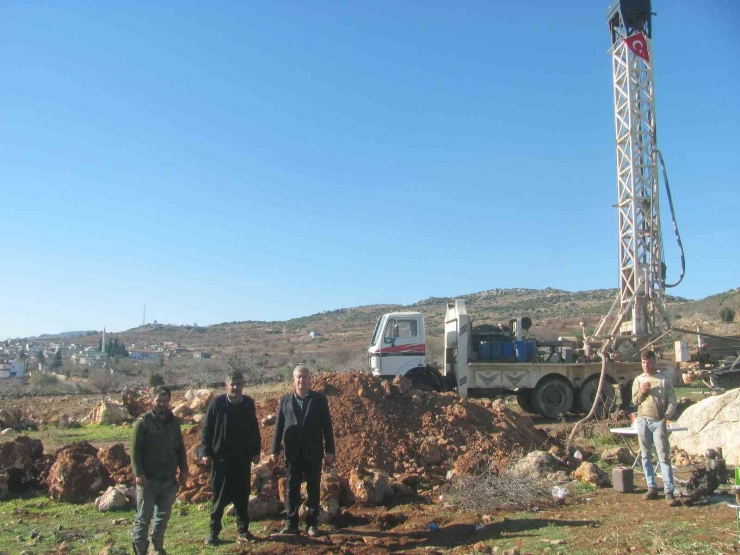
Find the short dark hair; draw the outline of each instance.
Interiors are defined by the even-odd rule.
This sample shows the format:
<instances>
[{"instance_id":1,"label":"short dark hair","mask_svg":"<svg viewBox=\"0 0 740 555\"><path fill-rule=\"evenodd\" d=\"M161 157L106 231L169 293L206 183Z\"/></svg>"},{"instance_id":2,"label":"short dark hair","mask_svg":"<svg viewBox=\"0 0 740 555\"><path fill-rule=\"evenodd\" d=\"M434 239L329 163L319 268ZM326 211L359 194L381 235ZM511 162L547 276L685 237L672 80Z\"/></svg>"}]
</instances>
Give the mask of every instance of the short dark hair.
<instances>
[{"instance_id":1,"label":"short dark hair","mask_svg":"<svg viewBox=\"0 0 740 555\"><path fill-rule=\"evenodd\" d=\"M171 391L169 387L161 385L156 387L152 389L152 396L155 397L162 396L167 395L165 396L171 397Z\"/></svg>"},{"instance_id":2,"label":"short dark hair","mask_svg":"<svg viewBox=\"0 0 740 555\"><path fill-rule=\"evenodd\" d=\"M646 360L651 359L655 360L656 359L656 355L654 351L652 350L646 350L641 353L641 359Z\"/></svg>"},{"instance_id":3,"label":"short dark hair","mask_svg":"<svg viewBox=\"0 0 740 555\"><path fill-rule=\"evenodd\" d=\"M234 370L227 373L226 380L227 383L233 383L239 381L244 381L244 377L241 371Z\"/></svg>"}]
</instances>

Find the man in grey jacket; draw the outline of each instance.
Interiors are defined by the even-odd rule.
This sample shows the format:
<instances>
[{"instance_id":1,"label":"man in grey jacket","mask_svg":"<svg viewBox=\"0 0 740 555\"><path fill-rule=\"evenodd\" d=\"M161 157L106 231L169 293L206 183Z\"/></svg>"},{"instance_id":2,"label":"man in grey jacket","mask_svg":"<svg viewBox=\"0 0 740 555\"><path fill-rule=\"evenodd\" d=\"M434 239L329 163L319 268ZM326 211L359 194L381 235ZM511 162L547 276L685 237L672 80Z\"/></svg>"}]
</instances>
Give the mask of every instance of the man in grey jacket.
<instances>
[{"instance_id":1,"label":"man in grey jacket","mask_svg":"<svg viewBox=\"0 0 740 555\"><path fill-rule=\"evenodd\" d=\"M177 471L179 467L179 483L184 484L188 475L187 459L179 421L169 409L171 393L167 387L161 386L154 389L152 393L152 409L135 422L131 446L131 461L137 487L137 511L133 535L134 554L142 555L147 553L149 545L148 538L150 521L155 517L150 535L154 550L158 555L166 555L163 545L164 536L178 490Z\"/></svg>"},{"instance_id":2,"label":"man in grey jacket","mask_svg":"<svg viewBox=\"0 0 740 555\"><path fill-rule=\"evenodd\" d=\"M673 495L674 487L666 418L671 418L676 408L676 399L672 381L664 372L656 372L656 355L651 349L641 354L643 374L634 379L632 390L632 402L638 409L635 425L638 434L642 463L648 489L643 499L650 500L659 498L652 460L653 443L655 445L661 467L666 502L672 507L680 505Z\"/></svg>"}]
</instances>

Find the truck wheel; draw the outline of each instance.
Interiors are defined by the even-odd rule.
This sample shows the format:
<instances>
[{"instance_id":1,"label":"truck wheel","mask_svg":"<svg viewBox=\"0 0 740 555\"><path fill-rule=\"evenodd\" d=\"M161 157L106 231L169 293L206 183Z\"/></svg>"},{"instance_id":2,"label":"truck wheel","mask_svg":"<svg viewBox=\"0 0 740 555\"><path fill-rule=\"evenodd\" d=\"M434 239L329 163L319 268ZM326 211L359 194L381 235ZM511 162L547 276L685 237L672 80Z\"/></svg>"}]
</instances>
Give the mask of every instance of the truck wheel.
<instances>
[{"instance_id":1,"label":"truck wheel","mask_svg":"<svg viewBox=\"0 0 740 555\"><path fill-rule=\"evenodd\" d=\"M579 410L587 414L590 411L595 399L599 380L599 376L593 376L585 381L581 388L577 391L576 404ZM616 393L612 384L605 380L599 403L596 408L595 416L599 418L603 418L616 409Z\"/></svg>"},{"instance_id":2,"label":"truck wheel","mask_svg":"<svg viewBox=\"0 0 740 555\"><path fill-rule=\"evenodd\" d=\"M620 397L620 408L626 412L627 412L632 404L632 390L633 380L628 380L627 382L619 385Z\"/></svg>"},{"instance_id":3,"label":"truck wheel","mask_svg":"<svg viewBox=\"0 0 740 555\"><path fill-rule=\"evenodd\" d=\"M532 389L521 389L516 392L516 399L518 404L521 409L528 413L532 414L536 414L535 410L532 403Z\"/></svg>"},{"instance_id":4,"label":"truck wheel","mask_svg":"<svg viewBox=\"0 0 740 555\"><path fill-rule=\"evenodd\" d=\"M534 410L537 413L550 418L555 418L570 411L573 405L573 391L570 385L564 381L554 377L541 379L532 393L531 399Z\"/></svg>"}]
</instances>

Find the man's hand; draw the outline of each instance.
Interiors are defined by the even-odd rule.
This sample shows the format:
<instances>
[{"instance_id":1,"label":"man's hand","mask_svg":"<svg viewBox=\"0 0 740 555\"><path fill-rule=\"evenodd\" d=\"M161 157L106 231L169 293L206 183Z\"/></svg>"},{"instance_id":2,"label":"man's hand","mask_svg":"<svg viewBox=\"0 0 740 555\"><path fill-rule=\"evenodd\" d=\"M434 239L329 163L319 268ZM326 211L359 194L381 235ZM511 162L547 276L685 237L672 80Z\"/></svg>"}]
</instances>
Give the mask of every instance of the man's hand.
<instances>
[{"instance_id":1,"label":"man's hand","mask_svg":"<svg viewBox=\"0 0 740 555\"><path fill-rule=\"evenodd\" d=\"M640 391L644 396L651 388L651 386L649 382L642 382L640 386Z\"/></svg>"},{"instance_id":2,"label":"man's hand","mask_svg":"<svg viewBox=\"0 0 740 555\"><path fill-rule=\"evenodd\" d=\"M137 476L136 478L136 482L137 486L146 487L148 484L148 479L144 476Z\"/></svg>"},{"instance_id":3,"label":"man's hand","mask_svg":"<svg viewBox=\"0 0 740 555\"><path fill-rule=\"evenodd\" d=\"M274 464L276 464L278 459L278 454L271 454L270 457L270 461Z\"/></svg>"},{"instance_id":4,"label":"man's hand","mask_svg":"<svg viewBox=\"0 0 740 555\"><path fill-rule=\"evenodd\" d=\"M260 454L258 454L253 456L252 461L255 465L256 464L260 462Z\"/></svg>"},{"instance_id":5,"label":"man's hand","mask_svg":"<svg viewBox=\"0 0 740 555\"><path fill-rule=\"evenodd\" d=\"M188 474L187 472L183 472L181 471L179 475L178 481L180 486L185 486L187 478L188 478Z\"/></svg>"},{"instance_id":6,"label":"man's hand","mask_svg":"<svg viewBox=\"0 0 740 555\"><path fill-rule=\"evenodd\" d=\"M335 454L333 453L326 453L325 460L327 466L331 466L333 463L335 459Z\"/></svg>"},{"instance_id":7,"label":"man's hand","mask_svg":"<svg viewBox=\"0 0 740 555\"><path fill-rule=\"evenodd\" d=\"M211 457L207 456L203 456L198 460L199 464L204 465L206 466L211 464Z\"/></svg>"}]
</instances>

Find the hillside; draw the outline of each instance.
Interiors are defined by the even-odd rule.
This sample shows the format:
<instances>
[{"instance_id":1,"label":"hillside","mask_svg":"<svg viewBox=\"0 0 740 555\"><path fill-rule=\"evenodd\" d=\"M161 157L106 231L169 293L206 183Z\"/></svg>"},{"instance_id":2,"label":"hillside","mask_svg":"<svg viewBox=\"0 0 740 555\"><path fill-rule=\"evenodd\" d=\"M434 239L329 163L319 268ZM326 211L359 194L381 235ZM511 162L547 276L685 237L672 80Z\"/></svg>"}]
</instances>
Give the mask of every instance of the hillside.
<instances>
[{"instance_id":1,"label":"hillside","mask_svg":"<svg viewBox=\"0 0 740 555\"><path fill-rule=\"evenodd\" d=\"M160 324L150 324L113 334L128 345L160 344L166 341L180 343L197 350L211 351L216 355L237 352L273 356L301 349L306 354L348 349L354 353L362 353L378 317L385 312L402 310L419 311L425 314L430 338L441 335L446 303L451 299L432 297L407 306L383 304L333 310L284 321L252 321L230 322L201 327ZM616 295L616 289L603 289L575 292L547 288L542 290L516 288L512 289L495 289L453 297L463 298L476 323L490 323L503 322L518 316L530 316L534 323L533 331L539 338L549 338L566 333L575 335L579 330L578 322L582 320L594 326L611 305ZM729 306L740 314L740 290L736 289L696 301L669 296L669 311L679 325L686 327L698 324L711 327L715 333L721 330L728 334L736 334L735 324L720 325L719 317L720 307ZM92 334L75 340L80 343L97 345L99 334ZM315 332L315 338L309 338L309 332Z\"/></svg>"}]
</instances>

